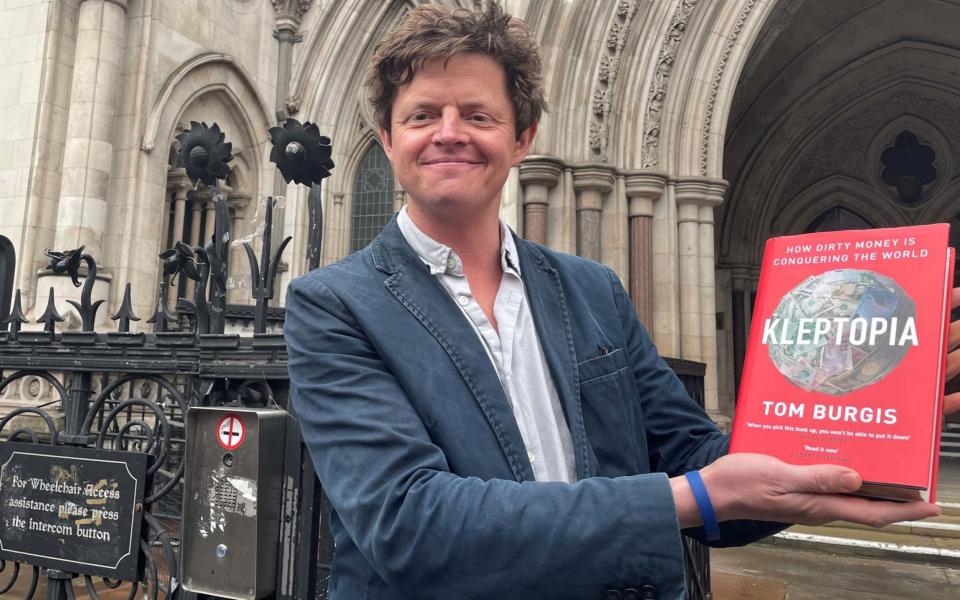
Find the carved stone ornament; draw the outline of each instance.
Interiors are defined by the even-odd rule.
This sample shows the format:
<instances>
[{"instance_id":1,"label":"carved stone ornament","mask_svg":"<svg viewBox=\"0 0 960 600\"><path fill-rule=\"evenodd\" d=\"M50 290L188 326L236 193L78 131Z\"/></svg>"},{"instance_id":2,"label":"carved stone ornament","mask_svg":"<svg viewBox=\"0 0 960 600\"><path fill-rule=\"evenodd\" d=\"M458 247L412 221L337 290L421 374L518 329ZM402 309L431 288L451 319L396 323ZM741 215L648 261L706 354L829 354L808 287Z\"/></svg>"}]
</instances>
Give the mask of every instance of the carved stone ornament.
<instances>
[{"instance_id":1,"label":"carved stone ornament","mask_svg":"<svg viewBox=\"0 0 960 600\"><path fill-rule=\"evenodd\" d=\"M277 20L287 18L299 21L311 6L314 0L271 0Z\"/></svg>"},{"instance_id":2,"label":"carved stone ornament","mask_svg":"<svg viewBox=\"0 0 960 600\"><path fill-rule=\"evenodd\" d=\"M701 175L707 176L709 142L711 127L717 96L729 57L743 29L744 24L756 4L756 0L750 0L744 7L737 19L736 23L726 42L712 80L704 121L701 132L701 138L699 163Z\"/></svg>"},{"instance_id":3,"label":"carved stone ornament","mask_svg":"<svg viewBox=\"0 0 960 600\"><path fill-rule=\"evenodd\" d=\"M631 23L639 4L639 0L619 0L611 23L608 29L603 52L599 59L596 80L592 94L592 116L588 134L588 142L592 160L606 161L605 151L608 139L608 125L606 121L612 108L614 100L614 87L621 62L621 58Z\"/></svg>"},{"instance_id":4,"label":"carved stone ornament","mask_svg":"<svg viewBox=\"0 0 960 600\"><path fill-rule=\"evenodd\" d=\"M595 122L590 124L589 136L588 138L591 150L592 150L596 153L601 153L607 142L607 126L602 123Z\"/></svg>"},{"instance_id":5,"label":"carved stone ornament","mask_svg":"<svg viewBox=\"0 0 960 600\"><path fill-rule=\"evenodd\" d=\"M602 116L609 112L610 107L610 103L608 95L608 92L600 89L595 89L593 93L592 106L593 113L598 116Z\"/></svg>"},{"instance_id":6,"label":"carved stone ornament","mask_svg":"<svg viewBox=\"0 0 960 600\"><path fill-rule=\"evenodd\" d=\"M657 69L647 95L649 99L660 98L666 98L668 91L669 82L679 46L685 33L690 16L698 0L679 0L677 8L674 12L670 25L659 50L657 57ZM659 166L659 140L661 125L662 112L659 107L653 108L653 102L649 100L644 122L644 140L642 158L643 169L653 169Z\"/></svg>"}]
</instances>

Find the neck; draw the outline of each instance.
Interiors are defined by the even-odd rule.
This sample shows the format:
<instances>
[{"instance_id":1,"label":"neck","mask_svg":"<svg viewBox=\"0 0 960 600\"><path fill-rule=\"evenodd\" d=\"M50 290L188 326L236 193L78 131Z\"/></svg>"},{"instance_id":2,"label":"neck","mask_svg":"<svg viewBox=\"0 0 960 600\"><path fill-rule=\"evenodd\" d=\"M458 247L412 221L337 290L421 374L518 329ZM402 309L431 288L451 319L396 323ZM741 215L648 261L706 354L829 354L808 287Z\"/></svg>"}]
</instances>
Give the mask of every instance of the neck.
<instances>
[{"instance_id":1,"label":"neck","mask_svg":"<svg viewBox=\"0 0 960 600\"><path fill-rule=\"evenodd\" d=\"M499 270L501 245L498 206L494 204L493 209L466 215L457 215L454 219L446 215L440 217L424 210L412 202L407 205L408 215L420 230L436 241L452 248L463 264L465 271L493 268Z\"/></svg>"}]
</instances>

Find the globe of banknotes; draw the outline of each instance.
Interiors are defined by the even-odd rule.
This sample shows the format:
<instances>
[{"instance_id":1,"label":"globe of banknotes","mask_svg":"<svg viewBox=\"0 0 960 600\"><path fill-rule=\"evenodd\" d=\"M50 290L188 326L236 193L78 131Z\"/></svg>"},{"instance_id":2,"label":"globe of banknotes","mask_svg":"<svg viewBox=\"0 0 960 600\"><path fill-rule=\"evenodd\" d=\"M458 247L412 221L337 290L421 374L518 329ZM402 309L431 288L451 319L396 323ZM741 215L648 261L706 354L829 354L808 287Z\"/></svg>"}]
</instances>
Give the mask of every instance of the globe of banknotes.
<instances>
[{"instance_id":1,"label":"globe of banknotes","mask_svg":"<svg viewBox=\"0 0 960 600\"><path fill-rule=\"evenodd\" d=\"M871 271L854 269L836 269L807 278L783 297L767 324L771 340L766 343L771 360L779 372L795 385L805 390L835 395L843 395L881 380L896 367L911 346L897 344L897 334L889 328L912 321L915 316L915 303L893 279ZM874 327L874 334L854 328L853 324ZM864 335L851 337L851 332Z\"/></svg>"}]
</instances>

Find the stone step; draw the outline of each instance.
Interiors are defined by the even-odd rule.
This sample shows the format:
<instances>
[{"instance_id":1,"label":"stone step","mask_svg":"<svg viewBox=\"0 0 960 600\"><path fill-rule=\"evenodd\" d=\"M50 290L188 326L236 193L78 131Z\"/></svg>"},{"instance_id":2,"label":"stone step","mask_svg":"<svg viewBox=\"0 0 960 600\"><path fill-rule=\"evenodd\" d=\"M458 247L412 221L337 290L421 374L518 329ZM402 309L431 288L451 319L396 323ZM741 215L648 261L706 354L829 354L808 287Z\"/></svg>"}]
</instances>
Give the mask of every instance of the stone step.
<instances>
[{"instance_id":1,"label":"stone step","mask_svg":"<svg viewBox=\"0 0 960 600\"><path fill-rule=\"evenodd\" d=\"M936 500L942 511L942 516L960 516L960 499L954 498L945 498Z\"/></svg>"},{"instance_id":2,"label":"stone step","mask_svg":"<svg viewBox=\"0 0 960 600\"><path fill-rule=\"evenodd\" d=\"M889 533L960 539L960 515L952 514L943 514L938 517L921 521L908 521L900 522L878 529L865 525L840 521L827 524L823 527L834 529L858 529L871 532L881 531Z\"/></svg>"},{"instance_id":3,"label":"stone step","mask_svg":"<svg viewBox=\"0 0 960 600\"><path fill-rule=\"evenodd\" d=\"M953 537L919 535L881 530L867 530L856 527L846 527L838 525L817 527L794 526L768 539L765 543L830 552L835 554L862 557L876 557L894 560L937 565L953 568L960 568L960 539Z\"/></svg>"}]
</instances>

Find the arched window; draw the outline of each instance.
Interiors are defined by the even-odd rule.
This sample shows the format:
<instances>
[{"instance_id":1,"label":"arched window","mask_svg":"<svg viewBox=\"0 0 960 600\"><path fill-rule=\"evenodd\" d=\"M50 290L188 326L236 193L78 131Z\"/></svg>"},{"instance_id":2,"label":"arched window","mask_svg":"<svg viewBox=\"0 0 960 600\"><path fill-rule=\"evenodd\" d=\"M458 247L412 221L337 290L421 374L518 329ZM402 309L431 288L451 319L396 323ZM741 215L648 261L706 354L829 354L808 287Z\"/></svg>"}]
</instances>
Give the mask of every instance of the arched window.
<instances>
[{"instance_id":1,"label":"arched window","mask_svg":"<svg viewBox=\"0 0 960 600\"><path fill-rule=\"evenodd\" d=\"M350 253L364 248L375 238L387 223L393 214L396 193L394 176L390 165L381 147L377 144L372 144L363 156L354 177L352 203Z\"/></svg>"},{"instance_id":2,"label":"arched window","mask_svg":"<svg viewBox=\"0 0 960 600\"><path fill-rule=\"evenodd\" d=\"M809 233L846 230L851 229L868 229L873 228L873 225L859 215L848 209L837 206L826 211L812 221L810 225L805 229L804 233Z\"/></svg>"}]
</instances>

